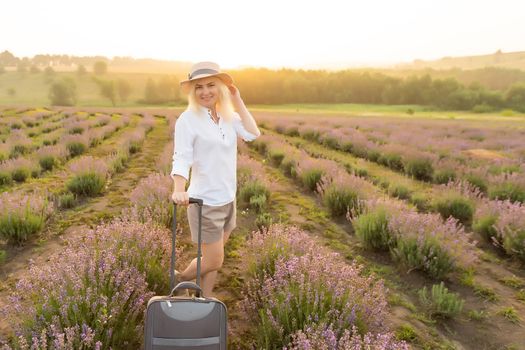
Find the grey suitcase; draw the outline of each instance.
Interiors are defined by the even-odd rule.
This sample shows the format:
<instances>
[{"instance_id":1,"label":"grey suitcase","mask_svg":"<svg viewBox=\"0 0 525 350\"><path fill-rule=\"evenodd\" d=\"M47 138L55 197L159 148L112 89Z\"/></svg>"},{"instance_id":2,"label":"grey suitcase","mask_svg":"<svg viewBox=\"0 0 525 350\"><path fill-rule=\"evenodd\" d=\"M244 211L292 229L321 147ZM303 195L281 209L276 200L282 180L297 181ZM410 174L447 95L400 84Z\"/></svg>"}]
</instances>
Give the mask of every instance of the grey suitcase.
<instances>
[{"instance_id":1,"label":"grey suitcase","mask_svg":"<svg viewBox=\"0 0 525 350\"><path fill-rule=\"evenodd\" d=\"M176 207L174 202L173 214L171 270L170 275L170 296L155 296L150 299L147 306L145 325L145 350L175 350L188 349L211 350L223 350L227 348L227 310L225 304L214 298L208 298L203 295L200 286L201 248L201 221L203 200L190 198L190 202L199 205L199 228L197 262L197 274L196 283L190 282L180 282L174 288L175 280L174 272L175 264ZM195 291L193 296L174 296L176 291L188 289Z\"/></svg>"}]
</instances>

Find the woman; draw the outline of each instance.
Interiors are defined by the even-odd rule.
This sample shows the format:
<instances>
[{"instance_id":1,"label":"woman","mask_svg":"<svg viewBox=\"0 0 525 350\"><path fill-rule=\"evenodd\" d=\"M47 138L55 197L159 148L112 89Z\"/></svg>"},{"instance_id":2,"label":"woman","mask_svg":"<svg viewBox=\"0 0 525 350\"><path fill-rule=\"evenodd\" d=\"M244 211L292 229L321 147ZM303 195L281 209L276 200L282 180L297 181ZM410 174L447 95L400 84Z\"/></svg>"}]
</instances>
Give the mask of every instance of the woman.
<instances>
[{"instance_id":1,"label":"woman","mask_svg":"<svg viewBox=\"0 0 525 350\"><path fill-rule=\"evenodd\" d=\"M173 164L171 175L174 181L174 191L171 198L179 205L189 205L189 197L203 199L202 218L202 240L201 285L203 295L210 296L217 276L217 271L222 267L224 256L224 246L236 224L236 205L235 200L236 188L237 138L240 137L246 141L252 141L259 136L260 132L253 117L247 109L232 79L228 74L220 72L218 64L210 62L199 62L192 67L187 80L181 82L181 88L188 96L188 107L179 117L175 125L175 136ZM192 240L197 243L198 225L198 207L192 204L187 210ZM196 278L197 259L193 259L186 269L181 272L176 271L177 281L188 281ZM191 167L190 185L186 193L185 189Z\"/></svg>"}]
</instances>

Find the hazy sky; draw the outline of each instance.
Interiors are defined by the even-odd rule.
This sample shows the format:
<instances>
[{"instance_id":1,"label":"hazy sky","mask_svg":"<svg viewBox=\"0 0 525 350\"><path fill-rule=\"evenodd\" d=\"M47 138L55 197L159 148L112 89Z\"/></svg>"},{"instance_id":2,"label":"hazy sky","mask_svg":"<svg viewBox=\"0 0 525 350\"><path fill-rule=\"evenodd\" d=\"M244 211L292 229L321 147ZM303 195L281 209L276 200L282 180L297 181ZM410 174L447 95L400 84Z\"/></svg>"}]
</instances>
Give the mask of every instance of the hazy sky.
<instances>
[{"instance_id":1,"label":"hazy sky","mask_svg":"<svg viewBox=\"0 0 525 350\"><path fill-rule=\"evenodd\" d=\"M41 53L84 55L127 56L189 61L214 60L226 69L246 65L274 67L297 67L357 65L368 64L373 65L412 61L414 59L436 59L440 57L492 53L500 49L505 52L525 50L525 1L519 0L346 0L297 1L291 0L228 1L210 0L88 0L18 0L2 2L0 22L0 51L9 50L17 56L31 56Z\"/></svg>"}]
</instances>

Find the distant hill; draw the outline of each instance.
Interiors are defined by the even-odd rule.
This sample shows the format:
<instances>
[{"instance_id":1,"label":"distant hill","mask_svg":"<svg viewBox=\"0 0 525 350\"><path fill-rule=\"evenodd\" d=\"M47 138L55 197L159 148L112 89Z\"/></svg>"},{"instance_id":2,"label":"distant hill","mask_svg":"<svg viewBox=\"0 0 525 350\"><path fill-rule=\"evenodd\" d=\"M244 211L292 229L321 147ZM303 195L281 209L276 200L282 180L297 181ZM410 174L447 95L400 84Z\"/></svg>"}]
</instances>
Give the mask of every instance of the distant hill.
<instances>
[{"instance_id":1,"label":"distant hill","mask_svg":"<svg viewBox=\"0 0 525 350\"><path fill-rule=\"evenodd\" d=\"M525 70L525 51L504 53L499 50L492 54L474 56L454 57L444 57L437 60L427 61L417 59L410 63L396 65L395 68L404 69L422 69L429 68L438 70L453 69L460 69L467 70L480 69L490 67Z\"/></svg>"},{"instance_id":2,"label":"distant hill","mask_svg":"<svg viewBox=\"0 0 525 350\"><path fill-rule=\"evenodd\" d=\"M18 69L22 66L28 69L32 66L42 69L49 66L58 72L67 72L76 71L79 65L83 65L89 72L96 61L103 61L107 63L110 71L118 73L139 73L186 75L193 63L182 61L170 61L145 58L119 57L110 58L103 56L81 56L59 55L39 54L31 58L25 57L21 58L14 55L8 51L0 52L0 66L7 71L13 71Z\"/></svg>"}]
</instances>

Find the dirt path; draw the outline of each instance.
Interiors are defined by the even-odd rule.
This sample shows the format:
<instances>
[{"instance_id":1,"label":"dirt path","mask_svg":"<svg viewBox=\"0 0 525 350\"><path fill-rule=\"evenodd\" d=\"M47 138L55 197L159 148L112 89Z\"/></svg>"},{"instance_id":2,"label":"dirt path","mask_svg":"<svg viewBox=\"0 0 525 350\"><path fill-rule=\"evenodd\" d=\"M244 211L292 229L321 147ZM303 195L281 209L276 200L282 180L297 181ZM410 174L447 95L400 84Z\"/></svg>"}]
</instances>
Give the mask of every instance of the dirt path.
<instances>
[{"instance_id":1,"label":"dirt path","mask_svg":"<svg viewBox=\"0 0 525 350\"><path fill-rule=\"evenodd\" d=\"M17 280L27 273L30 259L37 264L46 262L51 255L63 246L63 241L80 233L82 228L92 227L103 220L118 215L129 203L127 196L141 178L156 170L156 162L169 138L167 125L164 119L156 118L156 124L152 131L146 136L141 152L131 157L124 172L116 175L112 178L104 195L90 199L81 205L70 210L63 211L56 215L53 221L40 236L39 240L23 248L9 261L0 268L0 308L6 303L9 292L15 285ZM0 334L4 334L8 329L8 325L0 320ZM103 152L100 148L97 152ZM111 148L111 144L106 146Z\"/></svg>"}]
</instances>

